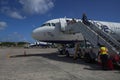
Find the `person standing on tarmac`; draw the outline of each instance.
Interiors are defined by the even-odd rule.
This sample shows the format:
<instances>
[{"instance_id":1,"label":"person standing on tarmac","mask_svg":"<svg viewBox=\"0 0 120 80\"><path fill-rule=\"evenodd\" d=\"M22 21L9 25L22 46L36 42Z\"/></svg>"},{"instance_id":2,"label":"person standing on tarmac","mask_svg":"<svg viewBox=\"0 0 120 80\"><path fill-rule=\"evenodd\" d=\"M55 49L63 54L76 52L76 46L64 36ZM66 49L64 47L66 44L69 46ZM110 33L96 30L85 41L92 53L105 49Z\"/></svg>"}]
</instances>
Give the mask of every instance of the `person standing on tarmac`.
<instances>
[{"instance_id":1,"label":"person standing on tarmac","mask_svg":"<svg viewBox=\"0 0 120 80\"><path fill-rule=\"evenodd\" d=\"M102 65L102 69L105 70L107 70L107 66L108 58L108 50L103 44L102 46L101 44L99 53Z\"/></svg>"}]
</instances>

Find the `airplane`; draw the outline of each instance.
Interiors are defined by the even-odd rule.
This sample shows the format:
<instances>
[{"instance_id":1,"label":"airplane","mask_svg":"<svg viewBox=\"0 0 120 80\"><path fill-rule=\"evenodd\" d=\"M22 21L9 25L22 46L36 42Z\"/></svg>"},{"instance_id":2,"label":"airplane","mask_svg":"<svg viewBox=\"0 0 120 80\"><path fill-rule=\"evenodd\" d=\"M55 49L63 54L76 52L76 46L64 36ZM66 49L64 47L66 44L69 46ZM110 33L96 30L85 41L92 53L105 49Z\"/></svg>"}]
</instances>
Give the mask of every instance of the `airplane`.
<instances>
[{"instance_id":1,"label":"airplane","mask_svg":"<svg viewBox=\"0 0 120 80\"><path fill-rule=\"evenodd\" d=\"M64 32L64 26L68 25L68 28L70 24L75 22L72 20L75 20L76 22L81 21L82 21L81 19L65 18L59 18L57 19L53 19L46 22L44 24L37 28L33 30L32 35L32 37L36 40L45 42L56 43L72 43L78 41L82 41L84 40L84 36L80 33L73 33L69 34L71 33L68 34ZM110 35L112 35L116 40L120 41L120 23L112 22L99 21L95 21L92 23L99 25L103 24L101 25L103 26L99 26L100 29L108 33L110 33ZM88 20L89 22L93 20ZM71 23L69 22L72 21ZM61 24L58 24L59 23Z\"/></svg>"},{"instance_id":2,"label":"airplane","mask_svg":"<svg viewBox=\"0 0 120 80\"><path fill-rule=\"evenodd\" d=\"M105 34L107 33L108 36L108 34L110 35L109 38L112 39L113 41L115 41L115 44L116 44L116 39L119 46L120 43L119 42L120 42L120 23L116 23L117 22L93 21L93 20L88 20L86 16L83 16L83 18L82 19L74 19L74 18L58 18L58 19L53 19L46 22L44 24L39 27L33 30L33 32L32 32L32 36L35 40L37 40L37 41L50 42L50 43L59 43L62 44L63 42L64 44L75 43L79 41L80 42L80 41L84 41L86 37L81 33L80 30L78 30L78 29L81 29L82 30L86 29L86 25L88 26L87 30L89 29L89 27L91 27L91 30L93 26L95 26L95 25L99 25L95 27L96 28L96 33L98 29L97 29L97 27L100 29L101 32L102 32ZM97 40L99 39L100 40L101 39L101 41L104 41L105 42L105 40L103 39L102 38L104 38L105 37L106 41L108 41L108 42L106 42L106 43L111 52L114 52L112 54L110 53L111 55L110 56L111 56L112 60L114 61L114 64L115 64L117 65L120 66L120 56L119 56L119 53L118 50L116 51L117 48L118 48L118 46L116 47L116 45L113 45L114 43L108 40L108 37L105 37L103 34L101 35L101 33L98 32L100 34L95 35L97 36ZM78 22L78 26L77 27L73 24L76 23L76 26ZM88 34L89 35L89 33L85 31L81 31ZM97 35L101 35L102 36L102 38L99 37L99 36L97 36ZM70 29L67 31L66 27ZM95 36L92 36L91 38L94 38ZM93 35L94 32L92 32L92 30L91 31ZM103 45L105 45L105 43L102 43ZM109 42L110 45L108 45L108 42ZM82 26L82 28L79 28L80 27ZM93 25L93 26L90 26L90 25ZM93 41L93 42L96 42L96 41ZM85 24L84 26L83 23ZM84 29L82 29L83 27ZM75 30L76 32L74 32ZM105 31L106 33L104 33ZM113 47L111 45L113 45ZM76 48L77 51L77 48ZM71 26L72 25L72 27ZM112 36L112 38L111 37ZM113 39L113 38L115 38ZM98 41L97 41L99 43ZM98 45L98 46L100 46ZM65 50L63 49L63 50ZM94 25L93 24L94 24ZM78 29L77 28L78 28ZM101 30L102 30L102 31ZM73 32L72 32L73 31ZM77 32L78 31L78 32ZM103 32L104 31L104 32ZM85 34L86 35L86 34ZM119 42L118 42L119 41ZM101 44L100 44L101 45ZM93 46L94 47L94 46ZM112 47L112 48L111 47ZM116 48L116 49L115 48ZM97 52L98 52L98 51ZM115 53L114 53L115 52Z\"/></svg>"},{"instance_id":3,"label":"airplane","mask_svg":"<svg viewBox=\"0 0 120 80\"><path fill-rule=\"evenodd\" d=\"M35 42L25 46L25 48L29 48L38 47L42 47L43 48L52 46L52 43L43 42L39 41L40 42L37 41Z\"/></svg>"},{"instance_id":4,"label":"airplane","mask_svg":"<svg viewBox=\"0 0 120 80\"><path fill-rule=\"evenodd\" d=\"M56 19L50 20L46 22L38 28L37 27L34 31L33 29L32 36L35 40L46 42L53 43L69 43L77 41L81 41L85 39L84 38L81 33L71 34L66 34L63 32L61 30L59 26L56 26L56 25L59 21L60 20L66 20L63 18L59 18L61 19ZM67 20L71 20L73 19L69 19Z\"/></svg>"}]
</instances>

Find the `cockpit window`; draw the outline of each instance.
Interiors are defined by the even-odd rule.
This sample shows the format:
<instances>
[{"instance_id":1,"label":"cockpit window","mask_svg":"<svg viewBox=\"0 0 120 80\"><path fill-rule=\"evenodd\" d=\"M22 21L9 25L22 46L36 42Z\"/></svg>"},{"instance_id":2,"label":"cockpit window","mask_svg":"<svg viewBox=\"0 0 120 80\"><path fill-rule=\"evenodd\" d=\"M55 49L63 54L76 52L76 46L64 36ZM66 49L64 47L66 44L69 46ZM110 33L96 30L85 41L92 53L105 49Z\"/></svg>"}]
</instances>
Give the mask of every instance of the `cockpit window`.
<instances>
[{"instance_id":1,"label":"cockpit window","mask_svg":"<svg viewBox=\"0 0 120 80\"><path fill-rule=\"evenodd\" d=\"M42 27L45 26L51 26L51 24L50 23L46 23L42 25Z\"/></svg>"},{"instance_id":2,"label":"cockpit window","mask_svg":"<svg viewBox=\"0 0 120 80\"><path fill-rule=\"evenodd\" d=\"M55 23L46 23L42 25L41 26L41 27L48 26L55 26Z\"/></svg>"},{"instance_id":3,"label":"cockpit window","mask_svg":"<svg viewBox=\"0 0 120 80\"><path fill-rule=\"evenodd\" d=\"M53 27L54 25L55 27L55 23L51 23Z\"/></svg>"}]
</instances>

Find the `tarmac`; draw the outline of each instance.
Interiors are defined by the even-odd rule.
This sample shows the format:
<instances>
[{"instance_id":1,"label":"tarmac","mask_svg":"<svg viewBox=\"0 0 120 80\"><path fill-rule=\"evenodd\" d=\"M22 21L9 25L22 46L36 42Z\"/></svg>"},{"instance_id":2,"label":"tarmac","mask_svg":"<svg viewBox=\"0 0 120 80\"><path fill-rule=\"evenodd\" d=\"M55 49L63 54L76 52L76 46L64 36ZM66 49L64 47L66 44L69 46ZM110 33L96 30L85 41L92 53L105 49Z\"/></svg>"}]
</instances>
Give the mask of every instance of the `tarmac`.
<instances>
[{"instance_id":1,"label":"tarmac","mask_svg":"<svg viewBox=\"0 0 120 80\"><path fill-rule=\"evenodd\" d=\"M31 49L17 48L0 48L0 80L120 80L120 71L118 70L105 71L101 70L101 69L100 65L96 64L85 63L83 60L79 59L76 61L72 60L74 59L70 57L69 58L63 55L58 55L57 49L55 48L36 49Z\"/></svg>"}]
</instances>

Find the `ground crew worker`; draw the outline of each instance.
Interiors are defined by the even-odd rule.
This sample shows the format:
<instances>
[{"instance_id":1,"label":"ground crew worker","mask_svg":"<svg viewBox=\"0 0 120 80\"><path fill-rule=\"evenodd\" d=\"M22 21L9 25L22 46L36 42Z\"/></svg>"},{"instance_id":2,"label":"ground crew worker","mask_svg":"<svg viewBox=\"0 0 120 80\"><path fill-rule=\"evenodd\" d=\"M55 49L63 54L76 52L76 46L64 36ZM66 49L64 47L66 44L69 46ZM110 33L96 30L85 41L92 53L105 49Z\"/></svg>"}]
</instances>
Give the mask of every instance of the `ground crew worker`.
<instances>
[{"instance_id":1,"label":"ground crew worker","mask_svg":"<svg viewBox=\"0 0 120 80\"><path fill-rule=\"evenodd\" d=\"M75 44L75 51L73 59L76 60L78 57L78 53L80 46L80 44L78 40Z\"/></svg>"},{"instance_id":2,"label":"ground crew worker","mask_svg":"<svg viewBox=\"0 0 120 80\"><path fill-rule=\"evenodd\" d=\"M108 50L103 44L102 46L101 44L99 53L102 65L102 69L105 70L107 70L107 66L108 58Z\"/></svg>"}]
</instances>

